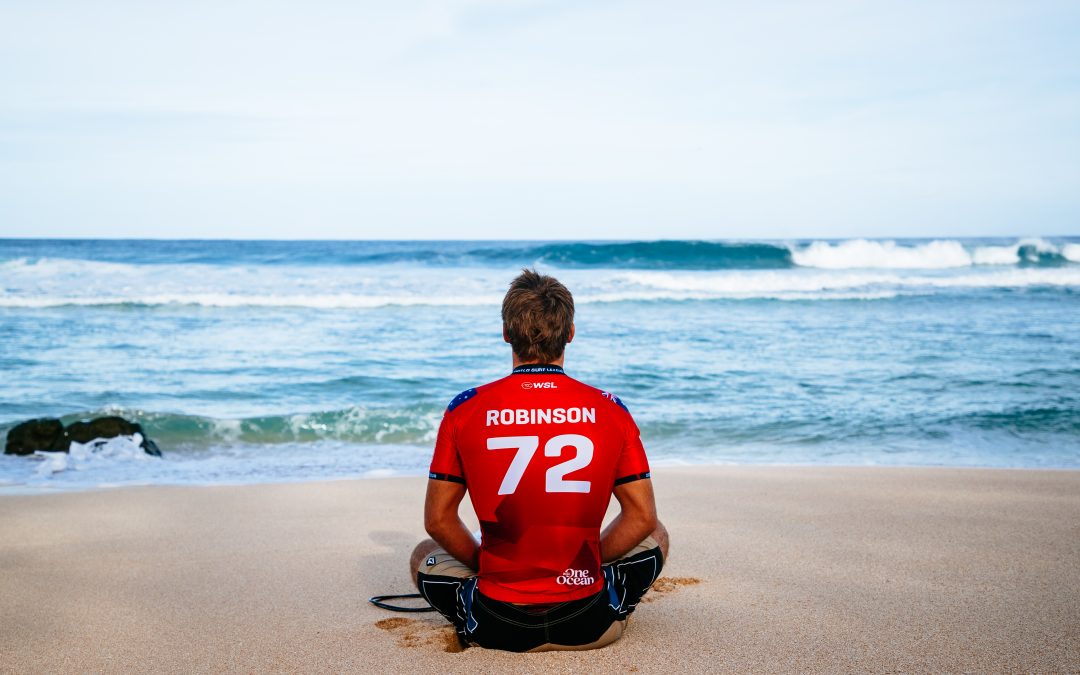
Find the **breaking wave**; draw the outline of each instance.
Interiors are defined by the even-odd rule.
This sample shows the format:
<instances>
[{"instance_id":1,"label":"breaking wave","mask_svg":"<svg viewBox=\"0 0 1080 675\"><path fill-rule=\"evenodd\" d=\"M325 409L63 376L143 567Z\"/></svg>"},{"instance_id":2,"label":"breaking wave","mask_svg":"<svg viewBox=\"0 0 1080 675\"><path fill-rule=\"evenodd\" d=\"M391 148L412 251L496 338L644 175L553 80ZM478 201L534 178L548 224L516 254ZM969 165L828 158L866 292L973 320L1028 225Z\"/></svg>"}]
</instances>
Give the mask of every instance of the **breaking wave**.
<instances>
[{"instance_id":1,"label":"breaking wave","mask_svg":"<svg viewBox=\"0 0 1080 675\"><path fill-rule=\"evenodd\" d=\"M415 264L433 267L549 265L560 268L675 270L773 270L803 267L826 269L943 269L984 265L1057 266L1080 262L1080 242L1032 238L1016 240L867 240L783 242L763 241L688 241L676 240L620 242L387 242L367 241L335 242L235 242L225 257L213 242L184 241L155 243L150 253L144 242L49 242L50 258L35 257L9 241L5 246L12 258L0 263L0 274L31 266L41 276L71 271L69 262L81 262L100 273L121 270L124 265L161 266L245 266L356 267Z\"/></svg>"},{"instance_id":2,"label":"breaking wave","mask_svg":"<svg viewBox=\"0 0 1080 675\"><path fill-rule=\"evenodd\" d=\"M60 418L66 425L78 420L110 415L118 415L141 424L147 435L167 451L179 448L194 449L244 444L306 443L332 440L352 443L429 444L433 442L444 408L440 405L419 403L399 408L352 407L336 410L238 418L220 418L110 407L106 409L72 414ZM0 432L6 435L7 428L0 427Z\"/></svg>"},{"instance_id":3,"label":"breaking wave","mask_svg":"<svg viewBox=\"0 0 1080 675\"><path fill-rule=\"evenodd\" d=\"M938 240L912 245L903 245L894 241L850 240L837 243L815 242L803 247L791 248L793 261L797 266L827 269L941 269L969 267L979 265L1047 266L1056 267L1073 262L1080 262L1080 245L1072 243L1057 245L1037 238L1021 240L1010 244L966 246L958 240Z\"/></svg>"}]
</instances>

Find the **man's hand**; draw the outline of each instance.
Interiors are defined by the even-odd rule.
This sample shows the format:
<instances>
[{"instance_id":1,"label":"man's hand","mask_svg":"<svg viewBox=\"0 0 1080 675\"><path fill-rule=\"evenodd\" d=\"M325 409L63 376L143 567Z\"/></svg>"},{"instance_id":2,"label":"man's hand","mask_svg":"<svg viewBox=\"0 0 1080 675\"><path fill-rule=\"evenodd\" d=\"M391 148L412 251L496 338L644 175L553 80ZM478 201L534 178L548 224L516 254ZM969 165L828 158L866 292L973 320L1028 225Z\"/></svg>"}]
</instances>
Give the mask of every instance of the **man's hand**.
<instances>
[{"instance_id":1,"label":"man's hand","mask_svg":"<svg viewBox=\"0 0 1080 675\"><path fill-rule=\"evenodd\" d=\"M621 512L603 532L601 536L600 547L602 562L607 563L615 560L626 554L657 528L658 523L653 489L651 479L642 479L616 486L613 492L621 507Z\"/></svg>"},{"instance_id":2,"label":"man's hand","mask_svg":"<svg viewBox=\"0 0 1080 675\"><path fill-rule=\"evenodd\" d=\"M458 514L458 508L466 492L466 486L460 483L431 479L428 482L425 504L424 522L427 533L454 558L466 564L474 570L478 570L479 548L468 529Z\"/></svg>"}]
</instances>

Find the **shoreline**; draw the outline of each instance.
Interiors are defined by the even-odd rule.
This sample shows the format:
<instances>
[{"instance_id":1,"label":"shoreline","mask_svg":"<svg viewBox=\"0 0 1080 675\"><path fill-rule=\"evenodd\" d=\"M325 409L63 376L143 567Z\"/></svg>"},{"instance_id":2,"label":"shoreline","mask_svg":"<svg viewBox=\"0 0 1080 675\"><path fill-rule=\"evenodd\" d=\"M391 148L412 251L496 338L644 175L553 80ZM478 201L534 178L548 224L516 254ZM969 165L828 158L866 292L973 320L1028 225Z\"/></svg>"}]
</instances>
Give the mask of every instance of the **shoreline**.
<instances>
[{"instance_id":1,"label":"shoreline","mask_svg":"<svg viewBox=\"0 0 1080 675\"><path fill-rule=\"evenodd\" d=\"M400 472L388 469L373 469L365 474L332 477L302 478L267 481L263 480L220 482L160 482L84 485L52 485L45 481L34 484L0 482L0 498L22 496L48 495L147 488L199 488L321 484L354 481L365 481L423 479L427 477L427 469L414 472ZM905 470L936 470L1044 472L1080 472L1080 466L1019 466L920 464L856 464L712 462L698 463L680 460L669 462L650 460L654 474L658 471L662 472L703 469L709 470L740 469L770 469Z\"/></svg>"},{"instance_id":2,"label":"shoreline","mask_svg":"<svg viewBox=\"0 0 1080 675\"><path fill-rule=\"evenodd\" d=\"M623 640L603 650L520 655L474 649L453 653L447 624L431 615L392 614L367 604L373 594L411 592L405 570L408 551L424 535L420 519L425 479L410 477L218 486L156 485L0 496L0 661L4 671L371 671L661 671L1077 670L1080 663L1080 470L788 466L729 466L657 467L654 473L660 515L672 535L672 556L661 579L639 607Z\"/></svg>"}]
</instances>

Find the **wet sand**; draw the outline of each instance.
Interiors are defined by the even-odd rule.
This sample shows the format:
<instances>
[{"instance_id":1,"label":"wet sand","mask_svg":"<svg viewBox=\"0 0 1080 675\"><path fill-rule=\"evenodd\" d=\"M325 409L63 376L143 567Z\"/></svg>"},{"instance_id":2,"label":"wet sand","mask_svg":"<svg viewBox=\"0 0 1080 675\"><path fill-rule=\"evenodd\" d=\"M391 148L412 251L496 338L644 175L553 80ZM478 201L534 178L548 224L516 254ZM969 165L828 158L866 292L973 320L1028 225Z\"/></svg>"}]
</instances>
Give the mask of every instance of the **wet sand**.
<instances>
[{"instance_id":1,"label":"wet sand","mask_svg":"<svg viewBox=\"0 0 1080 675\"><path fill-rule=\"evenodd\" d=\"M672 555L662 579L638 609L623 640L603 650L519 655L479 649L458 650L451 629L434 614L394 614L368 605L371 594L412 591L405 573L408 553L423 533L420 519L425 480L410 478L228 487L143 487L48 495L0 496L0 672L388 671L407 672L1000 671L1080 671L1080 471L865 468L697 467L659 470L654 474L661 516L672 535Z\"/></svg>"}]
</instances>

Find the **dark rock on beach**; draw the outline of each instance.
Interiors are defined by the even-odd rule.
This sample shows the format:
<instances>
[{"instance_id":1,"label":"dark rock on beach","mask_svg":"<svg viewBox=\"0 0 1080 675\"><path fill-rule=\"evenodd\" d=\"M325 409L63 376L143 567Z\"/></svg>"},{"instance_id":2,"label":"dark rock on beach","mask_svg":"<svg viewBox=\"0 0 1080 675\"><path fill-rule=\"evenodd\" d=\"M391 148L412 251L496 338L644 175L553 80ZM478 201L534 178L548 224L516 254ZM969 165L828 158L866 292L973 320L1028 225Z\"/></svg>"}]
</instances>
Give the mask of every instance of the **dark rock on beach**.
<instances>
[{"instance_id":1,"label":"dark rock on beach","mask_svg":"<svg viewBox=\"0 0 1080 675\"><path fill-rule=\"evenodd\" d=\"M30 455L37 451L54 451L69 452L71 442L86 443L96 439L133 435L138 432L143 438L141 445L146 454L158 457L162 456L161 451L153 441L147 438L140 424L115 416L108 416L85 421L74 422L65 428L59 420L46 418L27 421L13 427L8 433L4 454Z\"/></svg>"},{"instance_id":2,"label":"dark rock on beach","mask_svg":"<svg viewBox=\"0 0 1080 675\"><path fill-rule=\"evenodd\" d=\"M147 454L159 457L163 455L155 443L147 438L140 424L130 421L118 416L108 416L85 421L78 421L67 426L66 433L70 441L81 443L86 443L99 438L111 438L119 436L130 436L137 433L144 437L141 446Z\"/></svg>"},{"instance_id":3,"label":"dark rock on beach","mask_svg":"<svg viewBox=\"0 0 1080 675\"><path fill-rule=\"evenodd\" d=\"M36 451L67 451L69 447L69 442L66 438L64 427L60 420L49 418L27 420L10 429L7 435L5 454L14 455L31 455Z\"/></svg>"},{"instance_id":4,"label":"dark rock on beach","mask_svg":"<svg viewBox=\"0 0 1080 675\"><path fill-rule=\"evenodd\" d=\"M123 435L128 436L142 432L139 424L130 422L121 417L115 416L108 416L85 421L77 421L68 425L66 429L68 437L72 441L84 444L98 438L111 438Z\"/></svg>"},{"instance_id":5,"label":"dark rock on beach","mask_svg":"<svg viewBox=\"0 0 1080 675\"><path fill-rule=\"evenodd\" d=\"M161 457L163 456L162 452L154 442L144 436L141 445L146 454L157 457Z\"/></svg>"}]
</instances>

